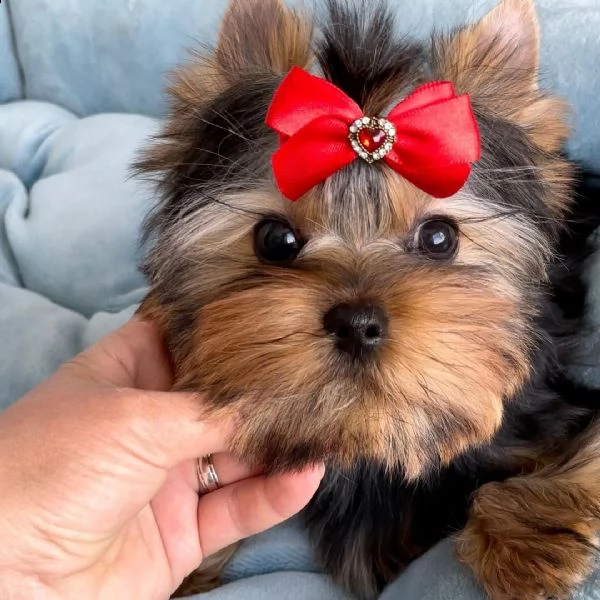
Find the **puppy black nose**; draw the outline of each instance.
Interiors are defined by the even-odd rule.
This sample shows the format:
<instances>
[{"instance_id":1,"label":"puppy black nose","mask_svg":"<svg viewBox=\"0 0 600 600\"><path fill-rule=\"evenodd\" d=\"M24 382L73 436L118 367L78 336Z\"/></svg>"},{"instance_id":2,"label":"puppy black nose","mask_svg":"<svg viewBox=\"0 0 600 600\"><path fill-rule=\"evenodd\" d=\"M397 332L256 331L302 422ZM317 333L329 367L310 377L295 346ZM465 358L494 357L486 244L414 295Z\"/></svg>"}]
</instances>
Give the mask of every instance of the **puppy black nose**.
<instances>
[{"instance_id":1,"label":"puppy black nose","mask_svg":"<svg viewBox=\"0 0 600 600\"><path fill-rule=\"evenodd\" d=\"M335 336L336 344L339 349L356 356L365 351L371 350L381 345L387 334L388 319L386 314L382 308L374 304L351 304L343 303L335 306L326 313L323 321L326 331Z\"/></svg>"}]
</instances>

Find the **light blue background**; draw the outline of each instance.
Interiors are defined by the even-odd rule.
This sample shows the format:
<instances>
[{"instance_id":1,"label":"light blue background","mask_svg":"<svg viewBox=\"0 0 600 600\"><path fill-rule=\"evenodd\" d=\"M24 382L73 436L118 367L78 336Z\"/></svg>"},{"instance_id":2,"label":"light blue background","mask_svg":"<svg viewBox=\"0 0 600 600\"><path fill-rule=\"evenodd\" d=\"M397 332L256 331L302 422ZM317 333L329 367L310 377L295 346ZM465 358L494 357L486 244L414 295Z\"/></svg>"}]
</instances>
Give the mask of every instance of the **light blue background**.
<instances>
[{"instance_id":1,"label":"light blue background","mask_svg":"<svg viewBox=\"0 0 600 600\"><path fill-rule=\"evenodd\" d=\"M226 2L219 0L2 0L0 7L0 408L17 398L77 352L126 320L144 294L144 281L137 268L140 253L137 242L140 221L154 199L152 190L128 178L128 165L141 145L156 131L165 106L162 90L168 68L186 58L188 48L213 38ZM543 84L573 102L575 134L570 148L574 156L600 169L600 76L600 2L596 0L538 0L542 25ZM336 600L344 597L326 578L316 574L310 548L302 531L291 523L248 541L228 570L229 585L206 596L206 600ZM454 563L448 542L415 563L381 600L478 600L482 598L469 573ZM389 0L398 7L400 28L412 35L424 35L434 26L445 27L478 17L493 5L492 0ZM600 325L600 260L590 263L592 325ZM593 335L588 342L588 379L600 384L597 355L598 337ZM593 577L577 600L597 598L598 576Z\"/></svg>"}]
</instances>

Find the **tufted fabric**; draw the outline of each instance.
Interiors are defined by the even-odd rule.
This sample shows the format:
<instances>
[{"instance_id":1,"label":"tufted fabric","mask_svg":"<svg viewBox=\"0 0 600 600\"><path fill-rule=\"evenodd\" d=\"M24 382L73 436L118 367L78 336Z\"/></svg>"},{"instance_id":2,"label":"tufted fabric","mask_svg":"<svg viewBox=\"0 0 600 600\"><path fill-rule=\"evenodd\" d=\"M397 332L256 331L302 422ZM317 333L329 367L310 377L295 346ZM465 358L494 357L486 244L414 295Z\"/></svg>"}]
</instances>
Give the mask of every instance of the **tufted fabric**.
<instances>
[{"instance_id":1,"label":"tufted fabric","mask_svg":"<svg viewBox=\"0 0 600 600\"><path fill-rule=\"evenodd\" d=\"M185 59L188 47L212 40L226 1L222 0L0 0L0 409L16 399L73 355L128 319L145 292L145 283L137 267L142 252L137 241L140 223L153 200L153 190L128 177L128 166L141 144L156 131L165 106L162 91L167 69ZM538 0L543 36L543 85L569 98L573 104L575 133L570 149L573 155L600 170L600 78L596 74L600 53L600 6L596 0ZM206 595L206 600L298 599L341 600L346 597L317 573L307 539L295 521L246 542L226 573L227 587ZM479 600L483 598L468 574L453 563L449 544L443 544L415 564L381 600ZM434 26L447 27L481 15L494 4L494 0L389 0L399 6L399 26L410 35L423 36ZM600 323L600 260L591 260L589 275L594 284L590 299L591 325ZM595 334L588 339L588 366L581 375L600 384L596 358L599 339ZM596 579L592 579L577 600L595 598Z\"/></svg>"},{"instance_id":2,"label":"tufted fabric","mask_svg":"<svg viewBox=\"0 0 600 600\"><path fill-rule=\"evenodd\" d=\"M156 122L148 117L129 115L99 115L78 119L71 113L55 105L24 100L0 106L0 304L0 346L1 366L0 407L13 400L50 373L62 362L123 321L143 296L144 281L137 268L140 256L138 237L139 224L151 200L151 193L128 178L128 164L141 141L156 130Z\"/></svg>"},{"instance_id":3,"label":"tufted fabric","mask_svg":"<svg viewBox=\"0 0 600 600\"><path fill-rule=\"evenodd\" d=\"M6 2L0 4L0 103L17 99L22 97L22 86L21 77L13 43L13 31Z\"/></svg>"}]
</instances>

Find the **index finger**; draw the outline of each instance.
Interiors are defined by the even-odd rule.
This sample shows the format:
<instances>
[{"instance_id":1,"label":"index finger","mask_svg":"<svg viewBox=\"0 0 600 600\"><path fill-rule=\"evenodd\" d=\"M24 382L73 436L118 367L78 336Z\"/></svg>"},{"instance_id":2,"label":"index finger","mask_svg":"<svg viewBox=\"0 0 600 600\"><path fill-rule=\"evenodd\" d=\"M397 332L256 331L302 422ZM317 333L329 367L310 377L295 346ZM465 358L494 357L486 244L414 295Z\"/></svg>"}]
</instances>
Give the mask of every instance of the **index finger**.
<instances>
[{"instance_id":1,"label":"index finger","mask_svg":"<svg viewBox=\"0 0 600 600\"><path fill-rule=\"evenodd\" d=\"M199 534L202 555L206 557L240 540L268 529L288 519L304 508L316 491L324 474L324 466L315 466L300 473L280 474L271 477L260 476L238 482L201 497L198 506Z\"/></svg>"}]
</instances>

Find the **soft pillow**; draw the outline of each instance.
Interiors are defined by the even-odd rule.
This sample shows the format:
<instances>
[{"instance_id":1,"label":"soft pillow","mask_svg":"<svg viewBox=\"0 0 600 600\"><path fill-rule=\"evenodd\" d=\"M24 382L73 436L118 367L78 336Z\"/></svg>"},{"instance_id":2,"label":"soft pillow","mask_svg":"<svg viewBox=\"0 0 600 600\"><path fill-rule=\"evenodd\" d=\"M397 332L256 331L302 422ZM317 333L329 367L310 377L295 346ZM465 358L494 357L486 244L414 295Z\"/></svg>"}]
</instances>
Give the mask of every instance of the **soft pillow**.
<instances>
[{"instance_id":1,"label":"soft pillow","mask_svg":"<svg viewBox=\"0 0 600 600\"><path fill-rule=\"evenodd\" d=\"M0 3L0 103L10 101L22 97L22 88L19 71L13 45L13 38L6 0L4 4Z\"/></svg>"},{"instance_id":2,"label":"soft pillow","mask_svg":"<svg viewBox=\"0 0 600 600\"><path fill-rule=\"evenodd\" d=\"M137 267L141 257L138 235L141 221L151 204L153 194L142 183L129 178L129 165L137 149L148 136L156 132L157 122L147 117L128 115L98 115L78 120L72 113L50 104L26 101L0 106L0 307L0 408L15 399L54 370L57 366L126 319L144 295L145 281Z\"/></svg>"},{"instance_id":3,"label":"soft pillow","mask_svg":"<svg viewBox=\"0 0 600 600\"><path fill-rule=\"evenodd\" d=\"M226 1L103 0L83 2L68 0L11 0L13 27L26 97L47 102L22 101L0 106L0 391L0 409L27 391L71 356L128 319L145 292L145 281L136 267L141 255L137 240L140 223L155 195L142 183L128 179L128 166L139 146L156 131L158 123L149 117L119 114L86 115L103 112L162 114L164 73L171 65L184 59L187 47L212 39ZM570 148L574 156L600 169L600 122L596 100L600 95L600 80L595 74L600 53L600 7L597 0L537 0L542 21L544 82L549 87L574 102L576 134ZM306 598L340 600L344 595L325 579L309 572L255 576L274 571L313 571L315 567L307 540L292 522L279 528L247 541L226 572L230 585L205 596L207 600L233 598ZM384 598L481 599L470 575L455 565L447 542L416 562ZM493 5L495 0L389 0L399 5L400 27L414 35L425 35L434 24L445 26L478 17ZM23 97L5 1L0 2L0 103ZM592 281L590 321L593 327L600 325L600 261L593 257L589 268ZM600 386L600 372L596 365L598 335L589 338L586 378ZM595 578L580 597L591 598L598 582Z\"/></svg>"}]
</instances>

